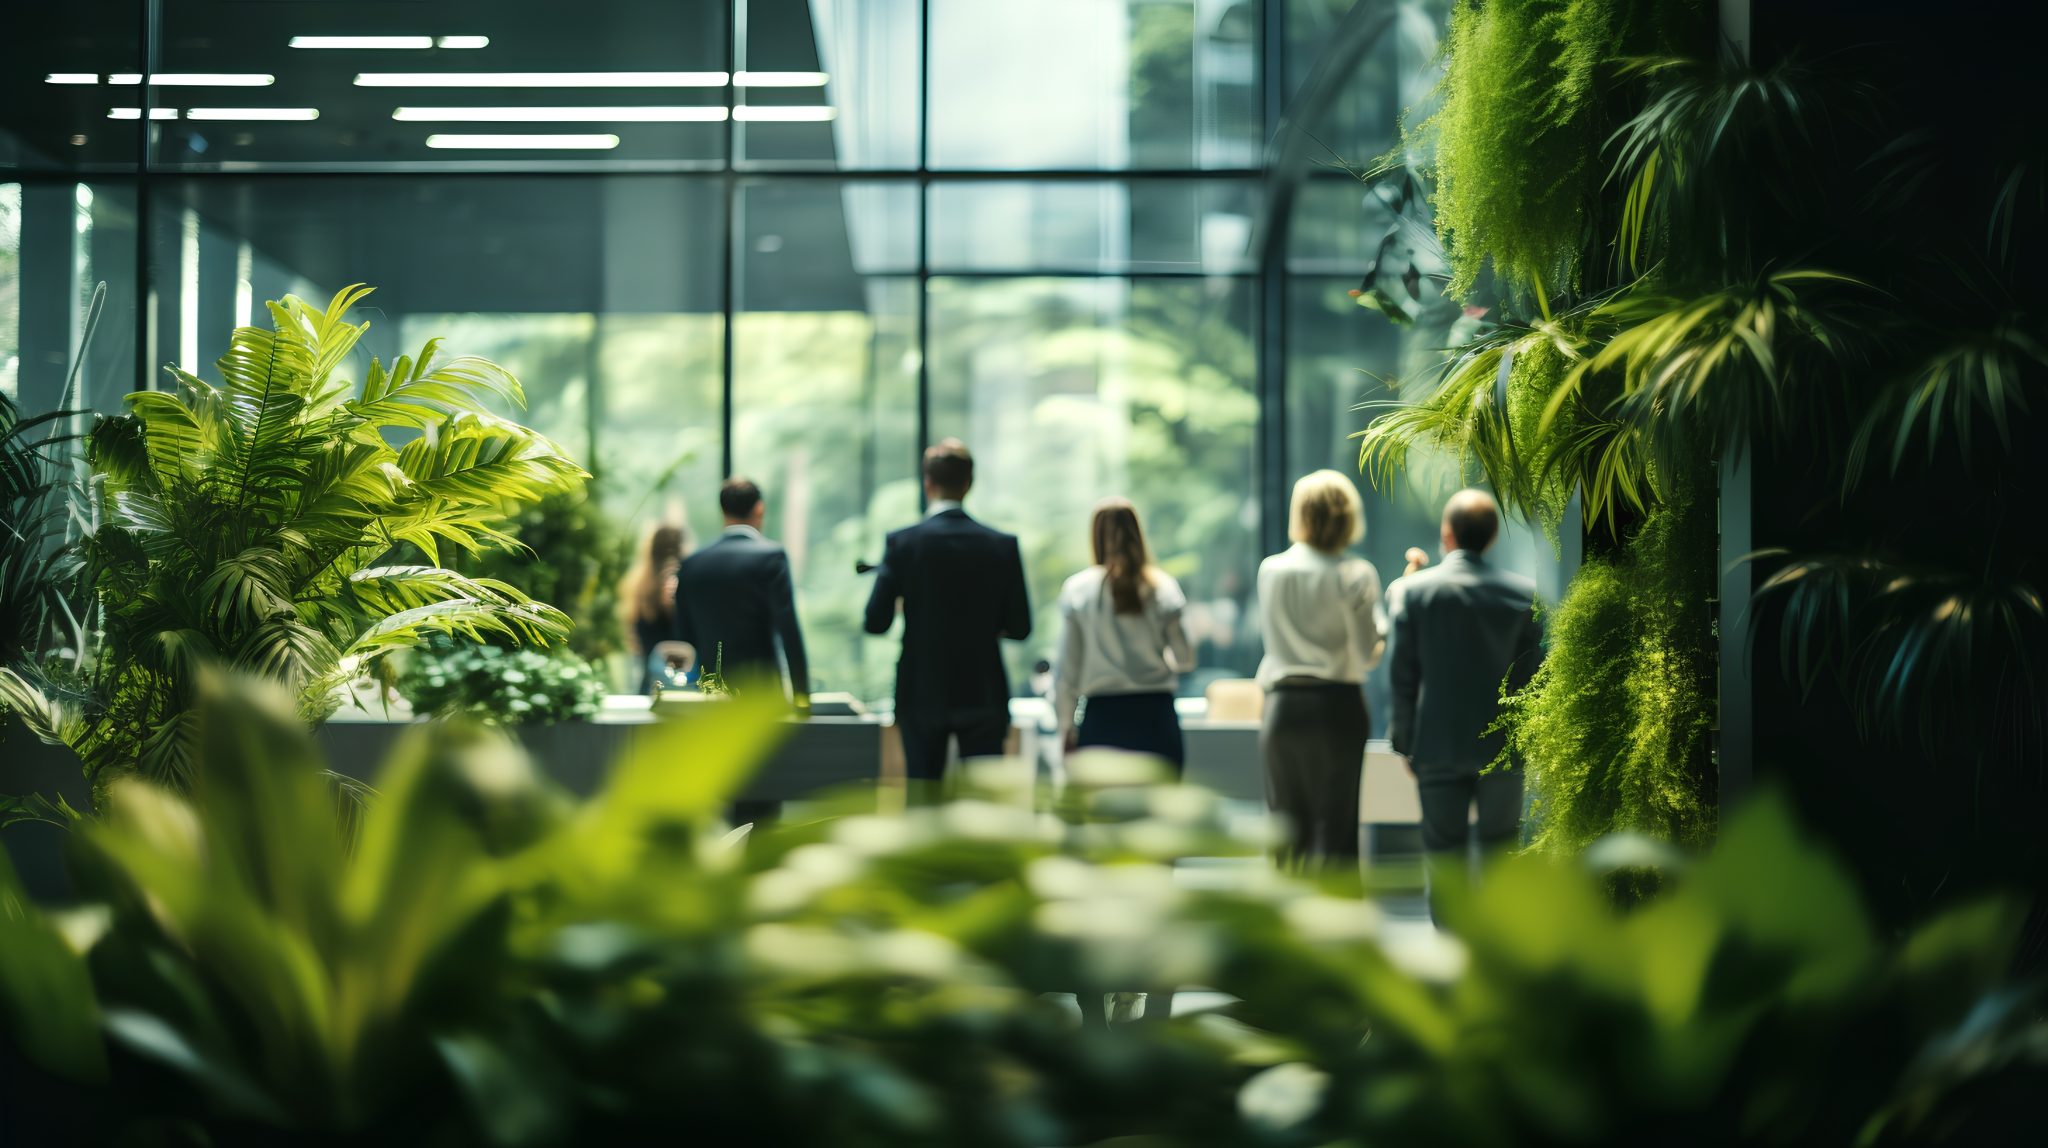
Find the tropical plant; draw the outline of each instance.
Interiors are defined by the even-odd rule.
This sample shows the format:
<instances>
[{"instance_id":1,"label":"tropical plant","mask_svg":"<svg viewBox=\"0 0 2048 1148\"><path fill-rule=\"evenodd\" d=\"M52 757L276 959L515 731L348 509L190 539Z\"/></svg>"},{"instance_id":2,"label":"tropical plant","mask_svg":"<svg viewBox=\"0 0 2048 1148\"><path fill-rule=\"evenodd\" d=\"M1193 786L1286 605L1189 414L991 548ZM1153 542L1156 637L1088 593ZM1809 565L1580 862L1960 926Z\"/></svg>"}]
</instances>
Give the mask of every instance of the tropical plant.
<instances>
[{"instance_id":1,"label":"tropical plant","mask_svg":"<svg viewBox=\"0 0 2048 1148\"><path fill-rule=\"evenodd\" d=\"M217 679L201 684L198 783L184 796L129 777L110 785L108 815L81 832L76 862L92 902L58 914L31 905L0 876L0 1058L0 1129L35 1143L118 1141L168 1127L211 1143L543 1144L651 1141L1037 1145L1147 1136L1184 1145L1842 1143L1879 1121L1898 1144L1934 1141L1918 1120L1935 1085L1948 1111L1973 1076L1943 1054L1998 987L2015 917L2007 901L1978 902L1889 944L1869 925L1841 871L1769 800L1732 822L1714 855L1678 871L1648 906L1619 915L1580 867L1525 856L1444 898L1460 940L1400 952L1370 904L1276 874L1207 793L1145 785L1151 774L1118 757L1082 760L1056 815L1031 810L1029 772L1011 764L971 776L964 801L877 816L871 793L735 840L717 813L776 738L776 702L742 697L657 726L581 807L557 796L503 738L452 722L420 725L379 775L382 796L347 849L293 699L272 687L237 694ZM1083 1027L1050 995L1164 981L1219 989L1229 1002L1155 1022ZM1195 882L1176 879L1173 862L1187 856L1244 858ZM2001 1060L2000 1077L2039 1084L2039 1070Z\"/></svg>"},{"instance_id":2,"label":"tropical plant","mask_svg":"<svg viewBox=\"0 0 2048 1148\"><path fill-rule=\"evenodd\" d=\"M73 412L59 410L25 418L12 398L0 392L0 665L39 659L52 643L68 639L73 607L68 591L76 577L76 558L64 546L71 523L69 495L75 486L68 456L78 440L65 427Z\"/></svg>"},{"instance_id":3,"label":"tropical plant","mask_svg":"<svg viewBox=\"0 0 2048 1148\"><path fill-rule=\"evenodd\" d=\"M192 689L198 666L211 663L272 678L293 690L301 717L318 721L333 710L337 688L387 655L439 634L546 644L568 633L565 616L499 580L466 576L436 565L381 565L394 546L406 542L435 562L443 551L511 545L503 526L506 510L574 489L587 475L553 443L526 427L487 413L486 400L522 402L519 382L485 359L440 357L438 340L387 368L373 359L360 390L339 372L368 325L347 322L347 312L369 289L353 285L320 310L292 296L268 305L275 330L235 330L216 385L172 368L176 390L132 394L127 416L102 420L91 433L89 451L99 523L82 544L94 593L93 625L106 636L90 663L59 675L0 671L0 696L43 736L75 748L95 785L128 771L182 786L193 781Z\"/></svg>"},{"instance_id":4,"label":"tropical plant","mask_svg":"<svg viewBox=\"0 0 2048 1148\"><path fill-rule=\"evenodd\" d=\"M398 680L398 691L410 702L415 713L440 717L465 716L487 724L540 725L593 716L600 709L606 690L601 674L585 661L566 651L540 651L437 640L409 654Z\"/></svg>"}]
</instances>

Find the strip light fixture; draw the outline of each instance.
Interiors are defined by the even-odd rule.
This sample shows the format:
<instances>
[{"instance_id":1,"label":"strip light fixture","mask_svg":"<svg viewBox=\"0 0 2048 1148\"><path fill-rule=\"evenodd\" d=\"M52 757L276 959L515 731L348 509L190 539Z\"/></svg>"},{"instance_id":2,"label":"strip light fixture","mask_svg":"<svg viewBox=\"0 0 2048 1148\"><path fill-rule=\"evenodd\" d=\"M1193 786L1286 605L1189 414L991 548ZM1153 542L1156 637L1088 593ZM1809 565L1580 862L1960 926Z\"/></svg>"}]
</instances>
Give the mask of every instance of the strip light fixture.
<instances>
[{"instance_id":1,"label":"strip light fixture","mask_svg":"<svg viewBox=\"0 0 2048 1148\"><path fill-rule=\"evenodd\" d=\"M298 35L290 38L289 47L296 49L420 50L438 47L444 49L480 49L488 46L490 41L487 36L376 35Z\"/></svg>"},{"instance_id":2,"label":"strip light fixture","mask_svg":"<svg viewBox=\"0 0 2048 1148\"><path fill-rule=\"evenodd\" d=\"M142 109L135 107L114 107L109 110L108 118L114 120L142 120ZM149 119L155 121L174 120L178 118L178 109L171 107L151 107L149 111Z\"/></svg>"},{"instance_id":3,"label":"strip light fixture","mask_svg":"<svg viewBox=\"0 0 2048 1148\"><path fill-rule=\"evenodd\" d=\"M275 77L270 74L242 73L151 73L149 79L151 86L198 86L253 87L274 85ZM142 77L137 73L109 74L106 82L111 85L140 85Z\"/></svg>"},{"instance_id":4,"label":"strip light fixture","mask_svg":"<svg viewBox=\"0 0 2048 1148\"><path fill-rule=\"evenodd\" d=\"M740 105L733 108L733 119L743 122L824 122L834 120L838 110L831 106L784 106Z\"/></svg>"},{"instance_id":5,"label":"strip light fixture","mask_svg":"<svg viewBox=\"0 0 2048 1148\"><path fill-rule=\"evenodd\" d=\"M722 71L696 72L640 71L636 72L411 72L361 73L354 78L354 85L363 87L564 88L720 88L729 82L729 74Z\"/></svg>"},{"instance_id":6,"label":"strip light fixture","mask_svg":"<svg viewBox=\"0 0 2048 1148\"><path fill-rule=\"evenodd\" d=\"M96 85L100 81L97 73L51 73L46 76L45 83L64 85Z\"/></svg>"},{"instance_id":7,"label":"strip light fixture","mask_svg":"<svg viewBox=\"0 0 2048 1148\"><path fill-rule=\"evenodd\" d=\"M259 107L240 108L220 107L192 107L185 112L186 120L225 121L312 121L320 116L317 108Z\"/></svg>"},{"instance_id":8,"label":"strip light fixture","mask_svg":"<svg viewBox=\"0 0 2048 1148\"><path fill-rule=\"evenodd\" d=\"M393 110L393 120L409 122L701 122L723 122L729 117L724 106L593 106L587 107L529 106L416 107L402 106Z\"/></svg>"},{"instance_id":9,"label":"strip light fixture","mask_svg":"<svg viewBox=\"0 0 2048 1148\"><path fill-rule=\"evenodd\" d=\"M618 147L619 136L611 134L431 134L425 141L427 147L437 149L491 149L608 150Z\"/></svg>"},{"instance_id":10,"label":"strip light fixture","mask_svg":"<svg viewBox=\"0 0 2048 1148\"><path fill-rule=\"evenodd\" d=\"M785 71L749 71L743 70L736 73L733 83L742 87L776 87L781 88L824 87L830 76L823 72Z\"/></svg>"}]
</instances>

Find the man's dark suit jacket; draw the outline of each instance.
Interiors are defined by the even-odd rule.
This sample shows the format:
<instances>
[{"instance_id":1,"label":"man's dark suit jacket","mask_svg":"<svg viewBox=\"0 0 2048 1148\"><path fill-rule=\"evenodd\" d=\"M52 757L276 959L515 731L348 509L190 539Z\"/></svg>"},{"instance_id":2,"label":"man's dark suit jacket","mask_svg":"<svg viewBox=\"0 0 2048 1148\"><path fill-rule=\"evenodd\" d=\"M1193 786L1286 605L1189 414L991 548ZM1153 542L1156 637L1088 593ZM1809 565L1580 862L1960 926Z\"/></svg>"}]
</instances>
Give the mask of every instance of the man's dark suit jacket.
<instances>
[{"instance_id":1,"label":"man's dark suit jacket","mask_svg":"<svg viewBox=\"0 0 2048 1148\"><path fill-rule=\"evenodd\" d=\"M1389 653L1392 702L1389 735L1394 751L1409 756L1418 773L1450 774L1475 772L1495 760L1503 746L1503 735L1483 733L1496 719L1503 682L1518 692L1540 664L1542 633L1535 616L1536 588L1529 578L1488 564L1482 557L1463 550L1450 553L1440 564L1397 580L1388 592L1392 630Z\"/></svg>"},{"instance_id":2,"label":"man's dark suit jacket","mask_svg":"<svg viewBox=\"0 0 2048 1148\"><path fill-rule=\"evenodd\" d=\"M1028 638L1032 622L1018 539L978 523L960 509L948 509L890 535L866 612L865 629L879 635L889 630L900 597L905 620L896 689L897 712L923 724L949 724L971 714L1006 713L1010 693L999 640Z\"/></svg>"},{"instance_id":3,"label":"man's dark suit jacket","mask_svg":"<svg viewBox=\"0 0 2048 1148\"><path fill-rule=\"evenodd\" d=\"M785 661L794 695L801 698L809 694L808 664L794 601L793 581L786 550L750 528L730 528L717 539L687 558L678 569L675 613L677 638L695 647L701 672L719 668L722 648L722 673L735 680L764 674L778 678Z\"/></svg>"}]
</instances>

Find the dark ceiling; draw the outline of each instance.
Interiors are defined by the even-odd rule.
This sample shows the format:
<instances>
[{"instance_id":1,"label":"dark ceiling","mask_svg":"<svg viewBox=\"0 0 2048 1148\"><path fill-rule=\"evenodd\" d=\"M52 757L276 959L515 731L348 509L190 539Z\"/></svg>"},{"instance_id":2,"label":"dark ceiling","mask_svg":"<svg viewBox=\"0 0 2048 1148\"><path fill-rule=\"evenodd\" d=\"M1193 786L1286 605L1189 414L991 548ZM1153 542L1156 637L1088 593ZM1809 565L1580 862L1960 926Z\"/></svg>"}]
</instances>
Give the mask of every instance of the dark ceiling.
<instances>
[{"instance_id":1,"label":"dark ceiling","mask_svg":"<svg viewBox=\"0 0 2048 1148\"><path fill-rule=\"evenodd\" d=\"M154 87L156 107L316 107L319 119L309 122L165 122L153 126L151 163L161 169L244 170L260 167L367 169L396 164L480 168L546 164L671 169L723 165L728 131L724 123L605 123L441 126L393 121L399 105L724 106L729 91L716 87L628 88L396 88L355 86L360 72L661 71L731 72L727 32L729 0L173 0L162 2L155 73L263 73L276 78L265 87ZM49 73L140 73L144 0L7 0L0 23L0 133L16 136L14 156L0 144L0 166L99 170L136 164L140 124L108 119L109 108L138 106L139 86L46 84ZM745 66L759 70L816 71L819 59L806 0L751 0ZM601 152L520 151L456 152L428 149L425 137L435 131L611 133L620 137L618 148ZM488 36L483 49L292 49L292 35ZM829 163L832 132L827 124L749 125L748 130L779 132L775 155ZM818 103L815 88L749 91L749 103Z\"/></svg>"}]
</instances>

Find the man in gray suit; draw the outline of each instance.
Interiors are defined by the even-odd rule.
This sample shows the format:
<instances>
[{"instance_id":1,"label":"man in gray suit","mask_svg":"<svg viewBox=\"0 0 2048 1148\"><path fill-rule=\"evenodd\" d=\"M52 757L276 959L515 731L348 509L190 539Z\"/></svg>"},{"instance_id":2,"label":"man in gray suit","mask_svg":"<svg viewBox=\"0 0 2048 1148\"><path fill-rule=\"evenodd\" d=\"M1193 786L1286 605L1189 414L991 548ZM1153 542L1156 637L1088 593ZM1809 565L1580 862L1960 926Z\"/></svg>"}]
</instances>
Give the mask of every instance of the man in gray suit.
<instances>
[{"instance_id":1,"label":"man in gray suit","mask_svg":"<svg viewBox=\"0 0 2048 1148\"><path fill-rule=\"evenodd\" d=\"M1414 570L1416 551L1410 554L1411 573L1389 586L1391 695L1390 741L1418 780L1422 814L1422 843L1428 854L1463 853L1468 847L1471 807L1478 803L1478 837L1483 846L1512 844L1518 835L1524 785L1519 768L1481 772L1503 749L1502 733L1484 733L1497 717L1502 684L1519 691L1535 672L1542 655L1534 582L1526 577L1491 565L1483 556L1499 534L1499 511L1493 497L1471 488L1451 497L1440 528L1445 559L1435 568Z\"/></svg>"}]
</instances>

